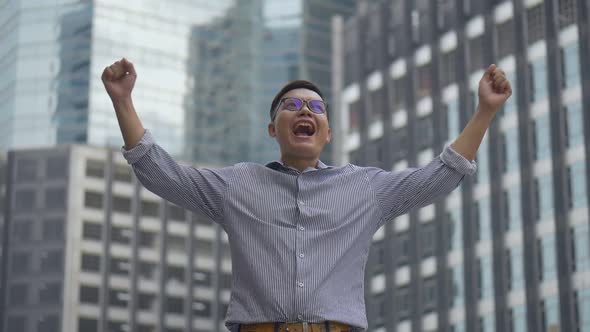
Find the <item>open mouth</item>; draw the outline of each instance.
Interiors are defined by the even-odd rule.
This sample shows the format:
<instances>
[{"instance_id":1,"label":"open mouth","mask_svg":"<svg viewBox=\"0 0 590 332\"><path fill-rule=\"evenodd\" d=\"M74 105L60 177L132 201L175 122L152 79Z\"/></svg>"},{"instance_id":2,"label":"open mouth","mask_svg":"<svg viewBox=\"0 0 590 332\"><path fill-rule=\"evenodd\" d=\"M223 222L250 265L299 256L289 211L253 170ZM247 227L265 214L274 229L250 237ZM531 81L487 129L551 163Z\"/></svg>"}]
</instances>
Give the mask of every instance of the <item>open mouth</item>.
<instances>
[{"instance_id":1,"label":"open mouth","mask_svg":"<svg viewBox=\"0 0 590 332\"><path fill-rule=\"evenodd\" d=\"M293 130L293 134L298 137L309 137L314 135L315 133L315 128L312 123L306 122L299 122L294 126Z\"/></svg>"}]
</instances>

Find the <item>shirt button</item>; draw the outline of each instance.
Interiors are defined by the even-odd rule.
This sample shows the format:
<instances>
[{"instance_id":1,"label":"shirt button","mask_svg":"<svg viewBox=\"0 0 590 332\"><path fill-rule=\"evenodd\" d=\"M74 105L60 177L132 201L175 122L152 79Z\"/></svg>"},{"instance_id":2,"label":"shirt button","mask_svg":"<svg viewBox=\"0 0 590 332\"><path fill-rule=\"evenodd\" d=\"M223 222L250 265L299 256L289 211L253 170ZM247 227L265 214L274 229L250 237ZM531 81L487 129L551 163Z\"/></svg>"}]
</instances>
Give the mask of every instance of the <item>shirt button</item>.
<instances>
[{"instance_id":1,"label":"shirt button","mask_svg":"<svg viewBox=\"0 0 590 332\"><path fill-rule=\"evenodd\" d=\"M305 205L305 204L301 199L299 202L300 205Z\"/></svg>"},{"instance_id":2,"label":"shirt button","mask_svg":"<svg viewBox=\"0 0 590 332\"><path fill-rule=\"evenodd\" d=\"M297 283L298 287L304 288L302 287L304 287L304 283L303 282L299 282Z\"/></svg>"},{"instance_id":3,"label":"shirt button","mask_svg":"<svg viewBox=\"0 0 590 332\"><path fill-rule=\"evenodd\" d=\"M306 229L302 226L300 226L298 227L300 231L304 231Z\"/></svg>"},{"instance_id":4,"label":"shirt button","mask_svg":"<svg viewBox=\"0 0 590 332\"><path fill-rule=\"evenodd\" d=\"M304 258L305 257L304 253L300 253L299 256L300 258Z\"/></svg>"},{"instance_id":5,"label":"shirt button","mask_svg":"<svg viewBox=\"0 0 590 332\"><path fill-rule=\"evenodd\" d=\"M297 318L299 319L297 320L301 320L299 321L303 320L303 315L302 314L298 314Z\"/></svg>"}]
</instances>

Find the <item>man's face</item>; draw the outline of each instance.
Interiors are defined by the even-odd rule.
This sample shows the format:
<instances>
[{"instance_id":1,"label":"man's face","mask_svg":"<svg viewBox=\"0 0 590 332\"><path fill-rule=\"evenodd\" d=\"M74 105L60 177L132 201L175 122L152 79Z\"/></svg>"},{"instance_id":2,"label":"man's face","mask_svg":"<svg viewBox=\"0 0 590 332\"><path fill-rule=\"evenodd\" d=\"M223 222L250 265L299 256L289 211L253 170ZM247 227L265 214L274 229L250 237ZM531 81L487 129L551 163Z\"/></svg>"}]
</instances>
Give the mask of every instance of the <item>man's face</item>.
<instances>
[{"instance_id":1,"label":"man's face","mask_svg":"<svg viewBox=\"0 0 590 332\"><path fill-rule=\"evenodd\" d=\"M279 144L281 151L282 157L309 159L318 158L325 144L329 142L331 134L326 113L322 114L317 114L310 111L307 104L304 104L301 110L297 111L285 110L283 104L280 104L274 120L268 126L269 135L275 138ZM281 98L294 97L305 101L312 100L322 100L320 96L315 92L311 90L301 88L289 91Z\"/></svg>"}]
</instances>

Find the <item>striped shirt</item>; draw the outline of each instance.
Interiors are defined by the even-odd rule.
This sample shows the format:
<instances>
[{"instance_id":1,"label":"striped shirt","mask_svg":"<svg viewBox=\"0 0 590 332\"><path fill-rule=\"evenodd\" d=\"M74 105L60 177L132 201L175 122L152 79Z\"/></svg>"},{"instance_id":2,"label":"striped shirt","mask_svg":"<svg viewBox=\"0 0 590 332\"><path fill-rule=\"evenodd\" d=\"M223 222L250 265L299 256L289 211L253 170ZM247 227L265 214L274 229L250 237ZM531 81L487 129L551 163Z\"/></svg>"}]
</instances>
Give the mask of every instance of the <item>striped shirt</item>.
<instances>
[{"instance_id":1,"label":"striped shirt","mask_svg":"<svg viewBox=\"0 0 590 332\"><path fill-rule=\"evenodd\" d=\"M232 260L232 285L230 301L226 316L226 325L230 331L237 331L239 323L302 321L312 322L337 321L356 327L355 331L363 331L368 327L364 298L364 272L372 237L380 226L415 207L427 205L456 188L466 174L474 174L476 166L449 147L424 167L392 172L372 167L361 167L349 164L341 167L327 166L320 162L317 168L309 168L301 172L275 161L265 166L253 163L242 163L219 169L197 168L178 164L156 142L147 130L137 146L123 153L143 185L149 190L165 199L185 208L208 217L222 226L228 235Z\"/></svg>"}]
</instances>

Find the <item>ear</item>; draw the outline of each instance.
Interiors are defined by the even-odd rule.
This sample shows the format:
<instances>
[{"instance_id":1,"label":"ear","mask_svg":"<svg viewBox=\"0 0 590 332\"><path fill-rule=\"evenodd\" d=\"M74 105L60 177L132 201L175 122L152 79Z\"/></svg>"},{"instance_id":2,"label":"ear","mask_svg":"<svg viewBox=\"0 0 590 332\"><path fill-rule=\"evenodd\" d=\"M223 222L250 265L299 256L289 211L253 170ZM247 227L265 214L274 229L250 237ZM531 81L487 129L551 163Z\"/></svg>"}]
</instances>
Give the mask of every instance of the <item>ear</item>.
<instances>
[{"instance_id":1,"label":"ear","mask_svg":"<svg viewBox=\"0 0 590 332\"><path fill-rule=\"evenodd\" d=\"M273 122L270 122L268 125L268 133L270 137L276 137L276 130L275 126Z\"/></svg>"},{"instance_id":2,"label":"ear","mask_svg":"<svg viewBox=\"0 0 590 332\"><path fill-rule=\"evenodd\" d=\"M332 129L328 128L328 134L326 139L326 143L330 143L331 139L331 130Z\"/></svg>"}]
</instances>

